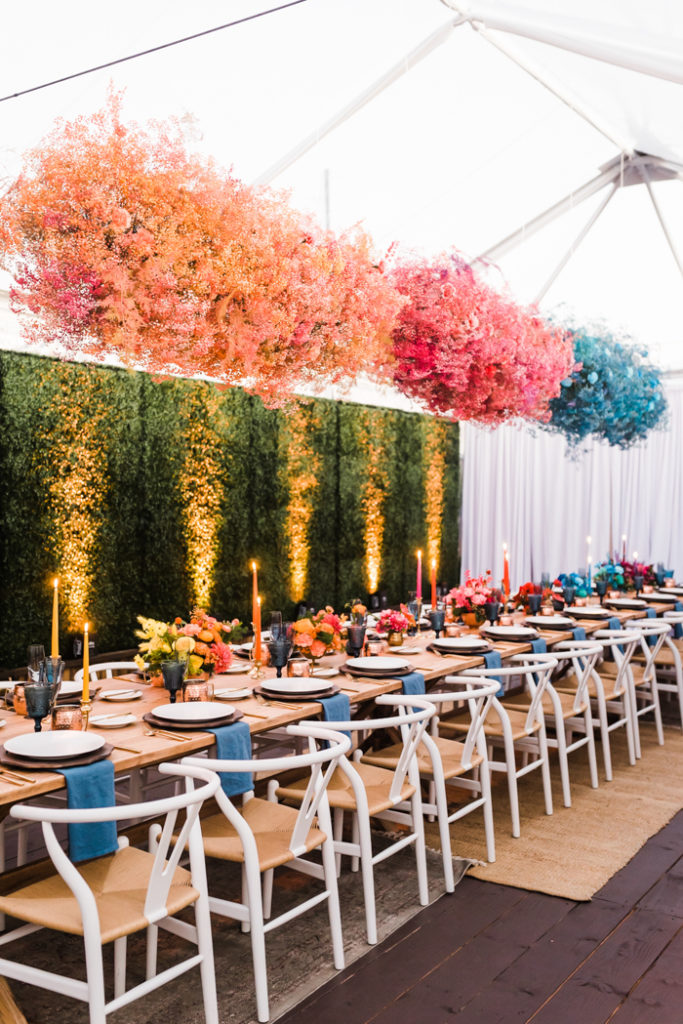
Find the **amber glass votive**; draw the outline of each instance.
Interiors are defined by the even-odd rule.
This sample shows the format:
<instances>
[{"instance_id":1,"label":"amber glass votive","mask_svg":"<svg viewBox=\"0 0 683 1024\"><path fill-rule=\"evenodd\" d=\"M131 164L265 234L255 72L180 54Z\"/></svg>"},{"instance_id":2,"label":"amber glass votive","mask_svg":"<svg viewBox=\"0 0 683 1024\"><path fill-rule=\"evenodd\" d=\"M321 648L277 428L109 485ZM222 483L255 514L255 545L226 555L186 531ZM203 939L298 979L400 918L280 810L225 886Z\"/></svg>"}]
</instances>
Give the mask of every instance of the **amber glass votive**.
<instances>
[{"instance_id":1,"label":"amber glass votive","mask_svg":"<svg viewBox=\"0 0 683 1024\"><path fill-rule=\"evenodd\" d=\"M548 605L542 606L540 614L543 616L553 616L555 613L552 607Z\"/></svg>"},{"instance_id":2,"label":"amber glass votive","mask_svg":"<svg viewBox=\"0 0 683 1024\"><path fill-rule=\"evenodd\" d=\"M204 702L213 700L214 692L214 686L212 682L199 677L187 679L183 682L182 689L182 698L183 702Z\"/></svg>"},{"instance_id":3,"label":"amber glass votive","mask_svg":"<svg viewBox=\"0 0 683 1024\"><path fill-rule=\"evenodd\" d=\"M366 652L368 656L377 656L382 654L385 649L385 644L384 640L376 638L366 640Z\"/></svg>"},{"instance_id":4,"label":"amber glass votive","mask_svg":"<svg viewBox=\"0 0 683 1024\"><path fill-rule=\"evenodd\" d=\"M82 730L83 720L81 707L77 704L62 704L54 707L51 713L51 726L53 730Z\"/></svg>"},{"instance_id":5,"label":"amber glass votive","mask_svg":"<svg viewBox=\"0 0 683 1024\"><path fill-rule=\"evenodd\" d=\"M303 657L289 659L287 666L287 675L290 677L309 677L311 673L310 661Z\"/></svg>"}]
</instances>

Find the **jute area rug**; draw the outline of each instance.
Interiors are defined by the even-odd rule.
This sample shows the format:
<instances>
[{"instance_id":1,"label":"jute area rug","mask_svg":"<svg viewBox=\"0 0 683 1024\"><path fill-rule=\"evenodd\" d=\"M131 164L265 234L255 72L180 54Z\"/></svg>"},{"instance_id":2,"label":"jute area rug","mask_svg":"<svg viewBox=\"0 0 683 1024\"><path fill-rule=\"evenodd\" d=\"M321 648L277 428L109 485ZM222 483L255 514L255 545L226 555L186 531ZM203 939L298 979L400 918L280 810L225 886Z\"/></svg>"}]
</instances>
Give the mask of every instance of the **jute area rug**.
<instances>
[{"instance_id":1,"label":"jute area rug","mask_svg":"<svg viewBox=\"0 0 683 1024\"><path fill-rule=\"evenodd\" d=\"M654 726L641 724L642 757L634 767L628 764L624 729L612 733L613 782L604 781L601 746L597 744L599 789L591 789L586 752L583 748L569 758L572 807L563 807L558 766L551 751L554 810L553 816L545 815L540 772L536 770L519 781L521 838L512 839L506 777L495 773L494 804L496 863L472 867L469 873L479 879L581 901L589 900L635 853L683 807L683 734L679 727L665 726L665 746L658 746ZM486 858L482 814L476 811L451 826L453 854L483 862ZM433 849L439 849L437 825L427 824L427 844Z\"/></svg>"}]
</instances>

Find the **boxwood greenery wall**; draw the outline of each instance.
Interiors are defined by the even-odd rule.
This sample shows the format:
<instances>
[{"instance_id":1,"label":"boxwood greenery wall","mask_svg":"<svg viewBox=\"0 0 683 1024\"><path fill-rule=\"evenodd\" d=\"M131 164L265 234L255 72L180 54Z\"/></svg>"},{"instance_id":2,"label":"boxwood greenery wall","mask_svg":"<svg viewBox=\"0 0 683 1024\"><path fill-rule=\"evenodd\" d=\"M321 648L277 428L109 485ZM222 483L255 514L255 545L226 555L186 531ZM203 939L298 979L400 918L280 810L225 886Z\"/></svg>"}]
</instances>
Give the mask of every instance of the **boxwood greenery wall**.
<instances>
[{"instance_id":1,"label":"boxwood greenery wall","mask_svg":"<svg viewBox=\"0 0 683 1024\"><path fill-rule=\"evenodd\" d=\"M257 559L265 610L280 608L291 615L295 597L317 607L330 603L338 609L355 596L367 597L366 545L368 520L380 509L378 589L394 604L414 589L415 550L427 547L427 435L437 439L443 458L442 493L437 491L442 527L439 579L455 582L458 571L459 460L457 427L414 414L322 400L308 401L292 412L273 411L239 389L220 391L206 382L154 379L144 374L6 352L0 354L0 555L2 578L0 601L0 666L22 665L28 643L49 641L52 577L61 578L61 653L71 657L71 635L81 631L83 619L91 620L99 651L131 648L137 613L166 618L187 613L193 601L204 595L214 614L250 620L250 560ZM305 537L308 550L293 561L296 536ZM293 562L302 569L300 586L292 575Z\"/></svg>"}]
</instances>

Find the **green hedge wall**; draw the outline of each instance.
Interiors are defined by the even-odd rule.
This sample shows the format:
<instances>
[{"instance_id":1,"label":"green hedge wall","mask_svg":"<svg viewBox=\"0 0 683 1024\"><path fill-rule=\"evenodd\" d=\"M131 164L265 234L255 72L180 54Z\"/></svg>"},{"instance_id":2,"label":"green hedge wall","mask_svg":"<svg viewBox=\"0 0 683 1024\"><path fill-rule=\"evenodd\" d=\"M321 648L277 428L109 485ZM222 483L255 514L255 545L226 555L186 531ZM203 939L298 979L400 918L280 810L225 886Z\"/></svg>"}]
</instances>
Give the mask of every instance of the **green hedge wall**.
<instances>
[{"instance_id":1,"label":"green hedge wall","mask_svg":"<svg viewBox=\"0 0 683 1024\"><path fill-rule=\"evenodd\" d=\"M291 471L288 461L289 413L266 409L260 400L237 389L221 391L206 382L155 379L145 374L5 352L0 353L0 474L0 666L22 665L28 643L49 641L52 577L62 580L61 653L71 656L71 634L80 631L80 615L88 616L100 651L131 648L137 613L164 618L187 614L193 595L191 522L211 520L214 558L210 606L214 614L250 620L250 559L257 558L265 608L293 613L286 521ZM310 551L305 601L317 607L330 603L340 610L353 597L367 595L364 571L364 491L371 456L385 519L379 589L395 604L414 589L415 549L426 546L423 446L428 418L403 412L314 399L302 407L306 454L314 452L317 468L308 536ZM458 575L459 456L457 424L446 429L442 545L439 578L454 583Z\"/></svg>"}]
</instances>

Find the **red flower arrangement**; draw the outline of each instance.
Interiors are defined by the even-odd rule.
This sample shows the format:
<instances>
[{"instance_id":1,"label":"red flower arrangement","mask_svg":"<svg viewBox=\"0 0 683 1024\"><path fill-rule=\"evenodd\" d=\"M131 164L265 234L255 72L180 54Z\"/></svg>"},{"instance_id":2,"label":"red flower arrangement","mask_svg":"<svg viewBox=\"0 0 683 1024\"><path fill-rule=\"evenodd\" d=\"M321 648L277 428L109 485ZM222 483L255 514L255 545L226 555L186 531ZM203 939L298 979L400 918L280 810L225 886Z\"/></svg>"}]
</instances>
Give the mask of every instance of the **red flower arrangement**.
<instances>
[{"instance_id":1,"label":"red flower arrangement","mask_svg":"<svg viewBox=\"0 0 683 1024\"><path fill-rule=\"evenodd\" d=\"M479 621L484 621L484 605L491 600L499 599L500 592L493 587L493 580L490 572L473 578L467 569L465 576L465 580L460 586L452 589L448 595L448 600L452 602L454 612L460 615L474 613Z\"/></svg>"},{"instance_id":2,"label":"red flower arrangement","mask_svg":"<svg viewBox=\"0 0 683 1024\"><path fill-rule=\"evenodd\" d=\"M386 610L381 612L378 623L378 631L390 633L403 633L415 626L415 621L414 617L404 605L401 605L399 611L393 610Z\"/></svg>"},{"instance_id":3,"label":"red flower arrangement","mask_svg":"<svg viewBox=\"0 0 683 1024\"><path fill-rule=\"evenodd\" d=\"M394 380L402 391L425 404L431 410L459 420L472 420L493 425L515 416L549 420L548 401L560 393L560 383L574 367L572 343L565 331L548 326L533 308L520 307L482 282L465 262L457 256L443 256L435 261L412 260L398 265L393 273L397 289L409 300L400 312L392 335L395 359Z\"/></svg>"}]
</instances>

